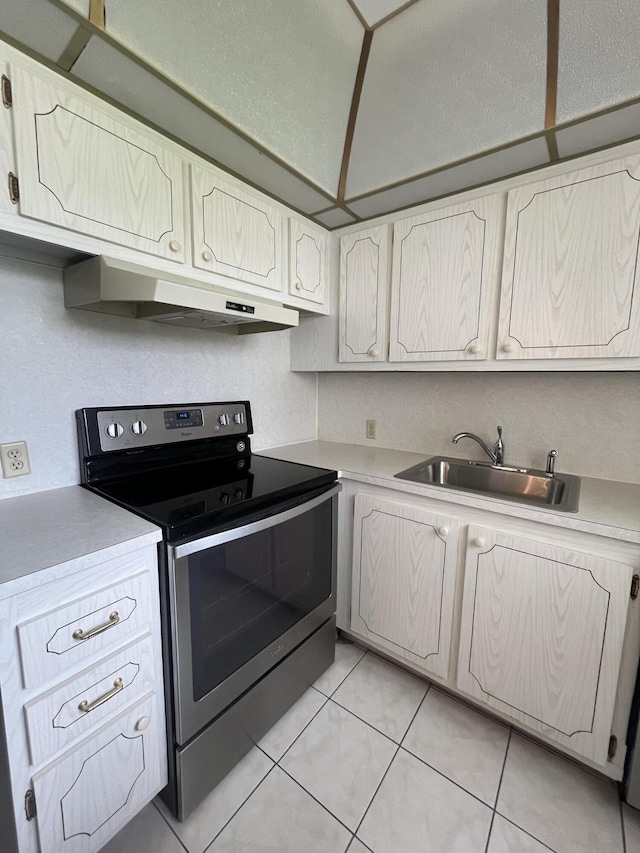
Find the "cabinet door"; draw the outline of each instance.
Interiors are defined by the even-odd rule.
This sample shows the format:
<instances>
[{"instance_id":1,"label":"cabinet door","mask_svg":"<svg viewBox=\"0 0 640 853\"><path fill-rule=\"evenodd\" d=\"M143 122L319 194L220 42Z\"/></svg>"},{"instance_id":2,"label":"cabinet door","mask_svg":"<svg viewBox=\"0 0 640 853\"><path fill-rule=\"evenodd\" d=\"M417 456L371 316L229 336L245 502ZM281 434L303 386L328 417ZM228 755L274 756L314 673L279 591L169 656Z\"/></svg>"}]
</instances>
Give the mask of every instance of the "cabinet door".
<instances>
[{"instance_id":1,"label":"cabinet door","mask_svg":"<svg viewBox=\"0 0 640 853\"><path fill-rule=\"evenodd\" d=\"M355 497L351 629L399 656L420 666L426 671L446 678L448 674L456 564L458 525L454 520L403 504L359 495Z\"/></svg>"},{"instance_id":2,"label":"cabinet door","mask_svg":"<svg viewBox=\"0 0 640 853\"><path fill-rule=\"evenodd\" d=\"M500 316L498 358L508 359L621 357L640 356L640 299L637 263L640 234L640 161L636 158L589 168L513 190L508 195L508 203Z\"/></svg>"},{"instance_id":3,"label":"cabinet door","mask_svg":"<svg viewBox=\"0 0 640 853\"><path fill-rule=\"evenodd\" d=\"M484 360L488 357L490 325L498 278L498 242L501 208L501 199L496 196L436 210L394 223L394 236L389 361Z\"/></svg>"},{"instance_id":4,"label":"cabinet door","mask_svg":"<svg viewBox=\"0 0 640 853\"><path fill-rule=\"evenodd\" d=\"M326 231L305 221L289 217L289 294L316 304L323 304L327 297L327 269L328 235Z\"/></svg>"},{"instance_id":5,"label":"cabinet door","mask_svg":"<svg viewBox=\"0 0 640 853\"><path fill-rule=\"evenodd\" d=\"M340 317L339 362L371 362L386 361L388 346L388 328L387 323L389 280L389 226L384 225L345 235L340 240Z\"/></svg>"},{"instance_id":6,"label":"cabinet door","mask_svg":"<svg viewBox=\"0 0 640 853\"><path fill-rule=\"evenodd\" d=\"M597 763L606 764L633 568L616 562L480 528L470 527L465 572L461 635L457 684L461 690Z\"/></svg>"},{"instance_id":7,"label":"cabinet door","mask_svg":"<svg viewBox=\"0 0 640 853\"><path fill-rule=\"evenodd\" d=\"M236 182L225 180L216 173L191 165L191 203L193 234L193 264L198 268L273 291L283 291L282 231L282 217L280 211Z\"/></svg>"},{"instance_id":8,"label":"cabinet door","mask_svg":"<svg viewBox=\"0 0 640 853\"><path fill-rule=\"evenodd\" d=\"M166 784L167 775L162 700L152 694L113 723L85 742L61 761L54 763L33 777L41 853L95 853L120 829Z\"/></svg>"},{"instance_id":9,"label":"cabinet door","mask_svg":"<svg viewBox=\"0 0 640 853\"><path fill-rule=\"evenodd\" d=\"M11 69L18 175L20 186L19 211L23 215L172 260L184 262L185 254L183 175L183 161L162 145L159 137L76 87L54 76L46 77L39 72L12 63Z\"/></svg>"}]
</instances>

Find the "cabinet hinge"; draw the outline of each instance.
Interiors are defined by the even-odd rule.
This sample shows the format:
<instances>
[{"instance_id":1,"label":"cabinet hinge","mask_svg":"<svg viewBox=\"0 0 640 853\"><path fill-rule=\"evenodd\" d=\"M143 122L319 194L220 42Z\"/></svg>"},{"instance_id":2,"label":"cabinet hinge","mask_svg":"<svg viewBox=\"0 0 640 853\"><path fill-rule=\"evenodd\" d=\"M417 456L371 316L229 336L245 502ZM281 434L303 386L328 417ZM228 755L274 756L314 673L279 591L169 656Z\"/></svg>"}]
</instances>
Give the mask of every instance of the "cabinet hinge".
<instances>
[{"instance_id":1,"label":"cabinet hinge","mask_svg":"<svg viewBox=\"0 0 640 853\"><path fill-rule=\"evenodd\" d=\"M609 742L608 753L608 759L611 760L613 759L617 751L617 747L618 743L616 735L611 735Z\"/></svg>"},{"instance_id":2,"label":"cabinet hinge","mask_svg":"<svg viewBox=\"0 0 640 853\"><path fill-rule=\"evenodd\" d=\"M19 187L19 182L17 177L14 173L10 172L8 175L8 190L10 199L13 204L17 204L19 200L20 196Z\"/></svg>"},{"instance_id":3,"label":"cabinet hinge","mask_svg":"<svg viewBox=\"0 0 640 853\"><path fill-rule=\"evenodd\" d=\"M2 75L0 85L2 97L2 101L5 108L10 108L13 103L12 96L12 92L11 81L6 75Z\"/></svg>"},{"instance_id":4,"label":"cabinet hinge","mask_svg":"<svg viewBox=\"0 0 640 853\"><path fill-rule=\"evenodd\" d=\"M640 574L634 574L632 578L630 593L631 600L637 599L640 591Z\"/></svg>"},{"instance_id":5,"label":"cabinet hinge","mask_svg":"<svg viewBox=\"0 0 640 853\"><path fill-rule=\"evenodd\" d=\"M26 820L29 821L33 820L36 816L37 812L36 807L35 795L33 790L30 789L26 791L24 799L24 806L25 810Z\"/></svg>"}]
</instances>

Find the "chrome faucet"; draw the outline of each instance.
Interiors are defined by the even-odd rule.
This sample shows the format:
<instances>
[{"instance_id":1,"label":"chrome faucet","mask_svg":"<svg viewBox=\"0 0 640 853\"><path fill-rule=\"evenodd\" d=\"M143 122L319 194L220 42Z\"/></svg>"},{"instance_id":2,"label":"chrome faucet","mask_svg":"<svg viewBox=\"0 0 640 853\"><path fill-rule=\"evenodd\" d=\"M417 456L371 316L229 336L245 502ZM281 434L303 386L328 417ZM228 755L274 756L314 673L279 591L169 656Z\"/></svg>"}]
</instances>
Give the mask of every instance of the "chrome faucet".
<instances>
[{"instance_id":1,"label":"chrome faucet","mask_svg":"<svg viewBox=\"0 0 640 853\"><path fill-rule=\"evenodd\" d=\"M502 440L502 426L497 426L498 437L492 451L488 446L480 437L473 433L463 432L454 435L452 439L452 443L457 444L460 439L464 438L468 438L472 439L478 443L489 457L493 465L500 466L504 465L504 444Z\"/></svg>"}]
</instances>

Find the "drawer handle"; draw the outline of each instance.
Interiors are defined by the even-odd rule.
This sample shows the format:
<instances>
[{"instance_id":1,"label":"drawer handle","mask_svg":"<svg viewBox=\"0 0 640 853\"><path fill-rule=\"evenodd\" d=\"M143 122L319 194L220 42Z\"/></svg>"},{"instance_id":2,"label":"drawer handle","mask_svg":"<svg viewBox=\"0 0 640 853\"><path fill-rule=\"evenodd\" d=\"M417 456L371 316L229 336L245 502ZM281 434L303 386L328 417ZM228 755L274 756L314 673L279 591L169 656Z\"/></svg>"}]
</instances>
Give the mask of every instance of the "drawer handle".
<instances>
[{"instance_id":1,"label":"drawer handle","mask_svg":"<svg viewBox=\"0 0 640 853\"><path fill-rule=\"evenodd\" d=\"M81 701L78 706L78 709L83 712L88 713L94 710L109 700L124 689L124 684L121 678L116 678L112 689L91 703L89 703L85 700Z\"/></svg>"},{"instance_id":2,"label":"drawer handle","mask_svg":"<svg viewBox=\"0 0 640 853\"><path fill-rule=\"evenodd\" d=\"M72 635L75 640L86 640L92 638L114 626L121 620L117 611L114 611L109 614L109 622L95 628L85 633L83 629L79 628L74 631Z\"/></svg>"}]
</instances>

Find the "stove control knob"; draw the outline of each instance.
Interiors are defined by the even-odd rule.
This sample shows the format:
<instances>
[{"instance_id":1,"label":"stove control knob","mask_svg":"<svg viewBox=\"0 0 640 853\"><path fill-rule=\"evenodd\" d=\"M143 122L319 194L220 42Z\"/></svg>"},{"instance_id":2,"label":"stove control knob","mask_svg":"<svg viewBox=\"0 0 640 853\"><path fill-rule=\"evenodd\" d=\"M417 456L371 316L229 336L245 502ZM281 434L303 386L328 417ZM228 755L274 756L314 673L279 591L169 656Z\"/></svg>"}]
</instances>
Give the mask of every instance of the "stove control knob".
<instances>
[{"instance_id":1,"label":"stove control knob","mask_svg":"<svg viewBox=\"0 0 640 853\"><path fill-rule=\"evenodd\" d=\"M233 415L233 419L235 424L243 424L244 422L244 415L242 412L238 412Z\"/></svg>"},{"instance_id":2,"label":"stove control knob","mask_svg":"<svg viewBox=\"0 0 640 853\"><path fill-rule=\"evenodd\" d=\"M221 493L220 496L220 503L226 506L230 503L230 498L229 494L225 493Z\"/></svg>"},{"instance_id":3,"label":"stove control knob","mask_svg":"<svg viewBox=\"0 0 640 853\"><path fill-rule=\"evenodd\" d=\"M225 426L229 425L229 416L226 414L221 414L218 418L219 424L223 426Z\"/></svg>"},{"instance_id":4,"label":"stove control knob","mask_svg":"<svg viewBox=\"0 0 640 853\"><path fill-rule=\"evenodd\" d=\"M108 424L106 428L106 432L109 437L113 439L119 438L123 434L124 430L122 425L117 422L113 422Z\"/></svg>"},{"instance_id":5,"label":"stove control knob","mask_svg":"<svg viewBox=\"0 0 640 853\"><path fill-rule=\"evenodd\" d=\"M131 430L134 435L139 436L143 435L146 431L147 427L146 423L142 420L135 420L131 425Z\"/></svg>"}]
</instances>

